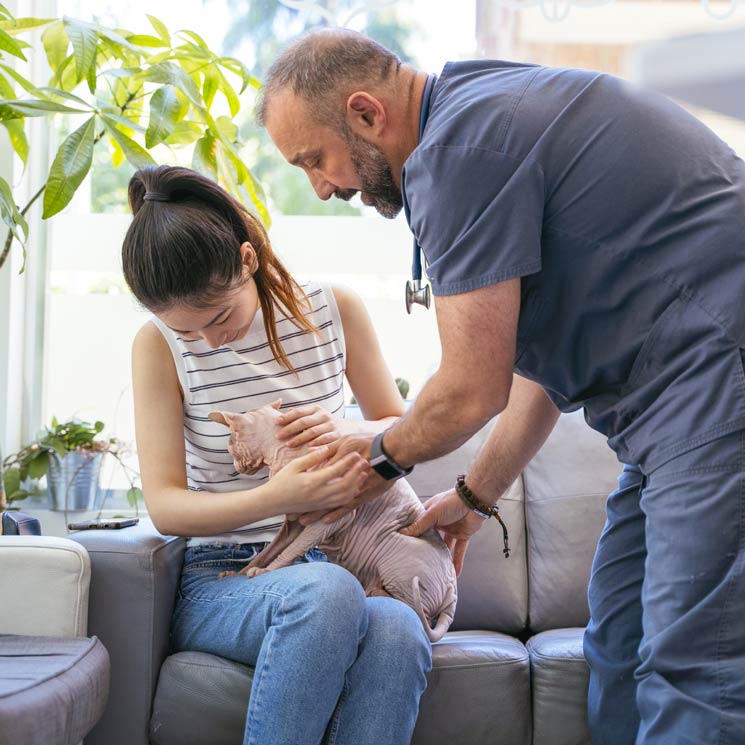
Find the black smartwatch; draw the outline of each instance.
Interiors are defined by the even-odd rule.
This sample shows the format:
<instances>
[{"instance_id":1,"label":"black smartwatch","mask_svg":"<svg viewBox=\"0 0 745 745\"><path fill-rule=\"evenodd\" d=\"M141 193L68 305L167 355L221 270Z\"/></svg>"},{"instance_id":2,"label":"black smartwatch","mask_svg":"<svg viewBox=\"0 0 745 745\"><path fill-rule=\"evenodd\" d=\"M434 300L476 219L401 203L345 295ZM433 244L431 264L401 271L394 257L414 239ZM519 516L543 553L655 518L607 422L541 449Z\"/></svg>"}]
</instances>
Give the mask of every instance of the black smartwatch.
<instances>
[{"instance_id":1,"label":"black smartwatch","mask_svg":"<svg viewBox=\"0 0 745 745\"><path fill-rule=\"evenodd\" d=\"M380 476L386 480L395 480L409 474L413 470L413 466L408 468L404 468L395 462L384 450L382 443L384 432L377 434L372 443L370 453L370 463L373 468Z\"/></svg>"}]
</instances>

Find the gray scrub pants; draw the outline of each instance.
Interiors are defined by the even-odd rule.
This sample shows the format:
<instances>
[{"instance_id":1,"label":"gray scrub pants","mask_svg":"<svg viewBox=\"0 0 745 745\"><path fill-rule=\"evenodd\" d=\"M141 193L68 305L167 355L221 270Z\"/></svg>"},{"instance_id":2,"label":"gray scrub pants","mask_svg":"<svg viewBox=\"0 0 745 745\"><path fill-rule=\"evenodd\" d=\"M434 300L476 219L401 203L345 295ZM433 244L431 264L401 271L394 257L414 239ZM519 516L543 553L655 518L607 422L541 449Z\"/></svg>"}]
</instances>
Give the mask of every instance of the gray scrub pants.
<instances>
[{"instance_id":1,"label":"gray scrub pants","mask_svg":"<svg viewBox=\"0 0 745 745\"><path fill-rule=\"evenodd\" d=\"M588 707L592 745L744 745L745 737L745 431L738 431L700 446L669 461L645 476L637 467L626 466L607 504L607 521L594 559L589 590L590 618L583 647L591 670Z\"/></svg>"}]
</instances>

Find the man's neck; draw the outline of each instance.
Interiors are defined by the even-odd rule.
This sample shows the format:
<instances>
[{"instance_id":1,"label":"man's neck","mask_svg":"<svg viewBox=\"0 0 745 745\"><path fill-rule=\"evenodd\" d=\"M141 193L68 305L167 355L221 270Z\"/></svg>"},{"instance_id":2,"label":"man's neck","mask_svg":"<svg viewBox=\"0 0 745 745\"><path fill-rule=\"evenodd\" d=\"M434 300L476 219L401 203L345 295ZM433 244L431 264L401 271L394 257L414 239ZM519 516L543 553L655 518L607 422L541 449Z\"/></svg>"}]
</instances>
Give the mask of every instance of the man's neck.
<instances>
[{"instance_id":1,"label":"man's neck","mask_svg":"<svg viewBox=\"0 0 745 745\"><path fill-rule=\"evenodd\" d=\"M390 164L396 182L400 189L403 165L418 144L419 138L419 126L422 103L422 98L428 77L427 73L411 68L404 67L401 72L400 87L402 104L400 110L401 121L396 141L391 149Z\"/></svg>"}]
</instances>

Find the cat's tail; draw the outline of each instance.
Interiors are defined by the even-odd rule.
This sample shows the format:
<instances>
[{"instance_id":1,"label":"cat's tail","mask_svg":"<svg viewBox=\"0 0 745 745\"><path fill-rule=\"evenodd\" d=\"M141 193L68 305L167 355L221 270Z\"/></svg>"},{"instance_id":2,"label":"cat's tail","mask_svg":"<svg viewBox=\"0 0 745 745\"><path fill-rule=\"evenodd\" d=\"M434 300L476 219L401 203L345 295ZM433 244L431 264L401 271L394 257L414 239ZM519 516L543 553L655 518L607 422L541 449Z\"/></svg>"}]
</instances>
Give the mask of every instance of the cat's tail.
<instances>
[{"instance_id":1,"label":"cat's tail","mask_svg":"<svg viewBox=\"0 0 745 745\"><path fill-rule=\"evenodd\" d=\"M457 599L454 587L451 585L448 589L445 601L445 606L438 617L434 629L431 625L429 620L424 613L421 597L419 582L419 577L415 576L412 581L412 592L415 605L415 610L420 619L429 638L432 643L439 641L447 631L453 621Z\"/></svg>"}]
</instances>

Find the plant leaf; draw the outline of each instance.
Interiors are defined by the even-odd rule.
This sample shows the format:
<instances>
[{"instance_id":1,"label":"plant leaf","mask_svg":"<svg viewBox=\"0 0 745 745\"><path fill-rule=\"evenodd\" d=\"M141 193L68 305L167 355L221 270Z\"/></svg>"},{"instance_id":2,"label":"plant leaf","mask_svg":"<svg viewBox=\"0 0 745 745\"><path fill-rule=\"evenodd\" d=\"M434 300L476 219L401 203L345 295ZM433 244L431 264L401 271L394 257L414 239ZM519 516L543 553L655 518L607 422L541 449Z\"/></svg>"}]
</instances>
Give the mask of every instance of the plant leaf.
<instances>
[{"instance_id":1,"label":"plant leaf","mask_svg":"<svg viewBox=\"0 0 745 745\"><path fill-rule=\"evenodd\" d=\"M155 161L145 149L135 141L126 135L116 124L116 123L104 114L101 117L108 133L117 143L124 153L127 160L137 169L143 168L151 165L155 165Z\"/></svg>"},{"instance_id":2,"label":"plant leaf","mask_svg":"<svg viewBox=\"0 0 745 745\"><path fill-rule=\"evenodd\" d=\"M230 109L231 117L234 117L240 109L240 100L234 89L216 65L214 69L219 81L219 88L226 98Z\"/></svg>"},{"instance_id":3,"label":"plant leaf","mask_svg":"<svg viewBox=\"0 0 745 745\"><path fill-rule=\"evenodd\" d=\"M93 24L65 16L63 20L67 34L73 47L76 71L78 81L87 80L91 93L95 93L95 70L98 47L98 28Z\"/></svg>"},{"instance_id":4,"label":"plant leaf","mask_svg":"<svg viewBox=\"0 0 745 745\"><path fill-rule=\"evenodd\" d=\"M109 28L98 26L99 36L109 41L112 52L120 59L124 59L124 51L127 50L137 55L138 51L134 47L123 35ZM126 34L127 32L122 32Z\"/></svg>"},{"instance_id":5,"label":"plant leaf","mask_svg":"<svg viewBox=\"0 0 745 745\"><path fill-rule=\"evenodd\" d=\"M11 34L20 33L24 31L40 27L48 24L54 21L56 19L43 19L26 17L24 18L2 21L0 21L0 28Z\"/></svg>"},{"instance_id":6,"label":"plant leaf","mask_svg":"<svg viewBox=\"0 0 745 745\"><path fill-rule=\"evenodd\" d=\"M204 78L202 88L202 95L204 102L208 109L211 107L216 93L220 85L220 80L213 65L210 65L204 68Z\"/></svg>"},{"instance_id":7,"label":"plant leaf","mask_svg":"<svg viewBox=\"0 0 745 745\"><path fill-rule=\"evenodd\" d=\"M246 65L241 61L232 57L223 57L218 61L221 65L242 78L242 86L238 94L242 94L249 85L258 90L261 88L261 83L257 78L252 75Z\"/></svg>"},{"instance_id":8,"label":"plant leaf","mask_svg":"<svg viewBox=\"0 0 745 745\"><path fill-rule=\"evenodd\" d=\"M238 126L230 117L224 116L219 116L215 121L215 125L219 133L232 143L235 143L238 135Z\"/></svg>"},{"instance_id":9,"label":"plant leaf","mask_svg":"<svg viewBox=\"0 0 745 745\"><path fill-rule=\"evenodd\" d=\"M0 29L0 50L4 51L27 62L25 55L23 53L21 44L17 41L9 34L4 30Z\"/></svg>"},{"instance_id":10,"label":"plant leaf","mask_svg":"<svg viewBox=\"0 0 745 745\"><path fill-rule=\"evenodd\" d=\"M151 148L160 143L173 132L177 123L185 113L185 109L174 86L170 85L163 85L152 94L150 101L150 118L145 137L146 148Z\"/></svg>"},{"instance_id":11,"label":"plant leaf","mask_svg":"<svg viewBox=\"0 0 745 745\"><path fill-rule=\"evenodd\" d=\"M95 116L89 118L84 124L68 136L61 145L52 164L46 186L44 197L43 218L47 219L61 210L69 203L78 187L89 171L92 162L94 142Z\"/></svg>"},{"instance_id":12,"label":"plant leaf","mask_svg":"<svg viewBox=\"0 0 745 745\"><path fill-rule=\"evenodd\" d=\"M5 180L0 177L0 215L3 221L17 240L23 247L28 236L28 225L25 219L18 209L13 196L11 188Z\"/></svg>"},{"instance_id":13,"label":"plant leaf","mask_svg":"<svg viewBox=\"0 0 745 745\"><path fill-rule=\"evenodd\" d=\"M191 103L198 107L202 107L202 101L198 87L192 78L182 69L173 63L167 62L163 62L152 66L146 70L142 77L145 81L163 84L172 85L178 89L187 96Z\"/></svg>"},{"instance_id":14,"label":"plant leaf","mask_svg":"<svg viewBox=\"0 0 745 745\"><path fill-rule=\"evenodd\" d=\"M102 108L100 111L101 115L111 122L115 122L119 124L120 131L124 131L129 137L131 132L137 132L140 134L144 134L146 130L145 128L132 118L119 114L117 110L110 110L107 108Z\"/></svg>"},{"instance_id":15,"label":"plant leaf","mask_svg":"<svg viewBox=\"0 0 745 745\"><path fill-rule=\"evenodd\" d=\"M109 133L108 137L110 144L112 148L112 163L115 168L117 168L127 159L123 151L117 142L116 142Z\"/></svg>"},{"instance_id":16,"label":"plant leaf","mask_svg":"<svg viewBox=\"0 0 745 745\"><path fill-rule=\"evenodd\" d=\"M18 119L14 119L1 122L8 132L12 147L25 166L27 162L29 150L28 140L26 136L23 120Z\"/></svg>"},{"instance_id":17,"label":"plant leaf","mask_svg":"<svg viewBox=\"0 0 745 745\"><path fill-rule=\"evenodd\" d=\"M208 132L195 143L192 159L192 168L204 174L213 178L217 175L216 146L216 141L214 136Z\"/></svg>"},{"instance_id":18,"label":"plant leaf","mask_svg":"<svg viewBox=\"0 0 745 745\"><path fill-rule=\"evenodd\" d=\"M131 78L135 75L139 74L143 71L138 67L124 67L106 70L101 74L108 76L127 79Z\"/></svg>"},{"instance_id":19,"label":"plant leaf","mask_svg":"<svg viewBox=\"0 0 745 745\"><path fill-rule=\"evenodd\" d=\"M19 490L21 481L20 474L20 469L17 467L13 467L6 469L3 473L3 485L5 493L8 497Z\"/></svg>"},{"instance_id":20,"label":"plant leaf","mask_svg":"<svg viewBox=\"0 0 745 745\"><path fill-rule=\"evenodd\" d=\"M0 68L18 83L26 92L35 93L35 86L28 80L19 73L9 66L4 64L0 63Z\"/></svg>"},{"instance_id":21,"label":"plant leaf","mask_svg":"<svg viewBox=\"0 0 745 745\"><path fill-rule=\"evenodd\" d=\"M182 121L177 124L173 131L164 141L166 144L180 146L190 144L194 142L202 136L202 127L196 123L191 121Z\"/></svg>"},{"instance_id":22,"label":"plant leaf","mask_svg":"<svg viewBox=\"0 0 745 745\"><path fill-rule=\"evenodd\" d=\"M127 500L130 506L134 508L137 506L138 502L143 500L143 494L142 490L138 487L132 487L128 489L126 494Z\"/></svg>"},{"instance_id":23,"label":"plant leaf","mask_svg":"<svg viewBox=\"0 0 745 745\"><path fill-rule=\"evenodd\" d=\"M29 464L28 469L28 474L31 478L38 479L45 475L47 473L49 464L49 452L43 449Z\"/></svg>"},{"instance_id":24,"label":"plant leaf","mask_svg":"<svg viewBox=\"0 0 745 745\"><path fill-rule=\"evenodd\" d=\"M148 14L147 17L159 37L169 46L171 46L171 37L164 23L154 16Z\"/></svg>"},{"instance_id":25,"label":"plant leaf","mask_svg":"<svg viewBox=\"0 0 745 745\"><path fill-rule=\"evenodd\" d=\"M81 106L86 110L90 111L91 107L89 103L80 97L69 92L58 88L45 86L37 89L37 93L42 95L53 101L57 98L62 98L73 102Z\"/></svg>"},{"instance_id":26,"label":"plant leaf","mask_svg":"<svg viewBox=\"0 0 745 745\"><path fill-rule=\"evenodd\" d=\"M15 100L5 100L0 103L0 119L13 118L18 118L18 116L5 116L6 110L24 117L45 116L50 113L87 113L83 110L74 108L52 101L44 99L19 99Z\"/></svg>"},{"instance_id":27,"label":"plant leaf","mask_svg":"<svg viewBox=\"0 0 745 745\"><path fill-rule=\"evenodd\" d=\"M197 46L205 50L209 50L208 46L204 39L195 32L188 30L180 30L178 33L179 35L188 37L197 44Z\"/></svg>"},{"instance_id":28,"label":"plant leaf","mask_svg":"<svg viewBox=\"0 0 745 745\"><path fill-rule=\"evenodd\" d=\"M127 37L127 41L131 44L136 46L150 48L162 48L168 45L159 37L143 34L133 34Z\"/></svg>"},{"instance_id":29,"label":"plant leaf","mask_svg":"<svg viewBox=\"0 0 745 745\"><path fill-rule=\"evenodd\" d=\"M60 20L46 28L42 35L42 40L45 50L48 62L53 72L58 73L60 67L67 58L67 51L69 43L69 38L65 29L64 22Z\"/></svg>"},{"instance_id":30,"label":"plant leaf","mask_svg":"<svg viewBox=\"0 0 745 745\"><path fill-rule=\"evenodd\" d=\"M16 96L15 90L4 75L0 74L0 100L7 99L14 99Z\"/></svg>"}]
</instances>

